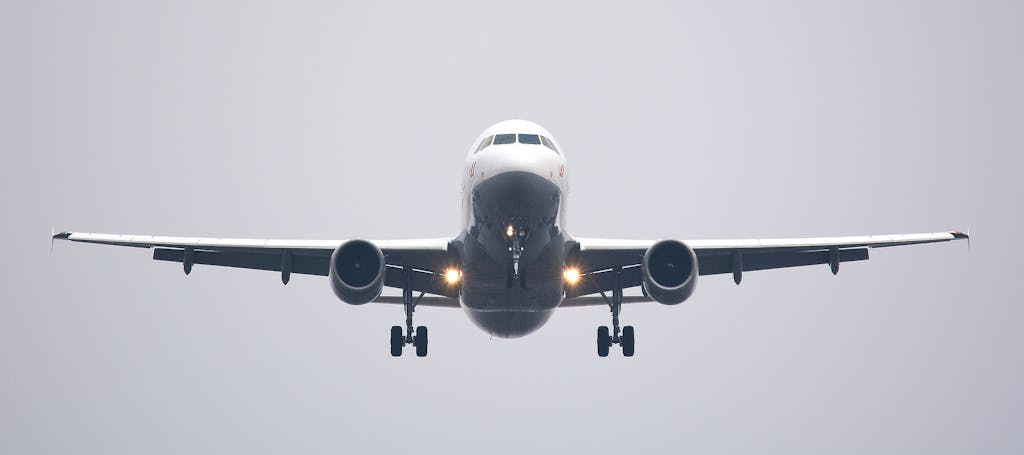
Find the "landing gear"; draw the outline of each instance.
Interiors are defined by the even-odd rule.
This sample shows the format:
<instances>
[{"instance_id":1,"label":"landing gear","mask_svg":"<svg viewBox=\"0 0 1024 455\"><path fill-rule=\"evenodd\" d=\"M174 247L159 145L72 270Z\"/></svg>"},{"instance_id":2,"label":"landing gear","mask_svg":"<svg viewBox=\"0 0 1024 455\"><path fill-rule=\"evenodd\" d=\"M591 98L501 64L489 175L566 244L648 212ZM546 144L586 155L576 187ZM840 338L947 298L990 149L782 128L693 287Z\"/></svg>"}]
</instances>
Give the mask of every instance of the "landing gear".
<instances>
[{"instance_id":1,"label":"landing gear","mask_svg":"<svg viewBox=\"0 0 1024 455\"><path fill-rule=\"evenodd\" d=\"M609 305L612 316L612 330L610 334L608 326L602 326L598 328L597 337L597 343L598 355L601 357L606 357L610 350L611 345L618 344L622 347L624 357L633 357L635 350L635 329L631 326L626 326L622 328L620 337L619 317L623 298L622 292L621 267L615 267L612 272L614 275L614 284L611 301L602 291L602 296Z\"/></svg>"},{"instance_id":2,"label":"landing gear","mask_svg":"<svg viewBox=\"0 0 1024 455\"><path fill-rule=\"evenodd\" d=\"M411 281L412 270L411 267L403 267L403 305L406 317L406 324L404 336L402 326L392 326L390 333L390 352L392 356L397 357L402 355L403 348L407 344L414 344L417 357L425 357L427 354L428 338L426 326L417 326L413 335L413 313L418 302L423 296L422 291L419 297L414 299L412 294Z\"/></svg>"},{"instance_id":3,"label":"landing gear","mask_svg":"<svg viewBox=\"0 0 1024 455\"><path fill-rule=\"evenodd\" d=\"M508 251L511 257L508 273L507 282L508 287L513 288L517 282L519 287L524 288L526 287L525 281L520 272L520 262L522 255L525 250L525 244L529 238L529 232L518 220L513 220L513 223L507 226L504 233L508 246Z\"/></svg>"}]
</instances>

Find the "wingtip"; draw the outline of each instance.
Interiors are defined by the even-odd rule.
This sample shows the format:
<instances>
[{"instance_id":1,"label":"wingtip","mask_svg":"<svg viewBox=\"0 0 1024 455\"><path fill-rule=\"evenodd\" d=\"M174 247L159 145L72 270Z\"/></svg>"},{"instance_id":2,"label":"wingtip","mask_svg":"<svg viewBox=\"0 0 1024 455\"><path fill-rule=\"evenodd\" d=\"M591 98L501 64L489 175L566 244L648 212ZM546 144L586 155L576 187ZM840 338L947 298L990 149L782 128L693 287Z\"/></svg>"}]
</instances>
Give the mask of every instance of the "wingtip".
<instances>
[{"instance_id":1,"label":"wingtip","mask_svg":"<svg viewBox=\"0 0 1024 455\"><path fill-rule=\"evenodd\" d=\"M971 245L970 230L969 227L967 233L962 232L958 231L952 231L951 233L955 240L965 239L967 242L968 251L971 252Z\"/></svg>"}]
</instances>

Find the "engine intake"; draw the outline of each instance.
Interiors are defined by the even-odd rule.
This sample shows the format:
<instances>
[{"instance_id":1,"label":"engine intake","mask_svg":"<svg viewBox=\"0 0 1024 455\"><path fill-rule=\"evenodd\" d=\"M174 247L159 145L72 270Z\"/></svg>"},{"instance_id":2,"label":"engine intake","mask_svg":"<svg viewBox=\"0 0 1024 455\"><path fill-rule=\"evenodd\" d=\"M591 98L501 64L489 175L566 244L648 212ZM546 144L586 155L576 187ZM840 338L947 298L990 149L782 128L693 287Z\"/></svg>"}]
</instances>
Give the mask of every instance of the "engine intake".
<instances>
[{"instance_id":1,"label":"engine intake","mask_svg":"<svg viewBox=\"0 0 1024 455\"><path fill-rule=\"evenodd\" d=\"M681 303L691 296L695 289L697 278L699 273L697 257L691 248L682 242L674 240L663 240L650 247L645 254L642 261L643 289L649 297L662 304L673 305Z\"/></svg>"},{"instance_id":2,"label":"engine intake","mask_svg":"<svg viewBox=\"0 0 1024 455\"><path fill-rule=\"evenodd\" d=\"M383 288L386 262L382 251L373 243L363 240L350 240L339 246L333 253L331 258L329 276L332 289L339 299L350 304L359 305L371 302L381 294Z\"/></svg>"}]
</instances>

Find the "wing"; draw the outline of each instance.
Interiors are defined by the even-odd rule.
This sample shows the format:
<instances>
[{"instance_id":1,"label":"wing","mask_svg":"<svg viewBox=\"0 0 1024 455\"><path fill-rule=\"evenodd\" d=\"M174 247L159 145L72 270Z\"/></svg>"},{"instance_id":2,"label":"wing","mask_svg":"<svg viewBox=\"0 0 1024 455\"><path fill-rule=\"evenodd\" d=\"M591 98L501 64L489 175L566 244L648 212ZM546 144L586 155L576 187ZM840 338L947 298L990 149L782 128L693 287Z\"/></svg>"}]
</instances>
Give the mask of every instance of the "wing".
<instances>
[{"instance_id":1,"label":"wing","mask_svg":"<svg viewBox=\"0 0 1024 455\"><path fill-rule=\"evenodd\" d=\"M81 242L153 249L153 260L181 262L186 273L190 272L193 264L200 264L281 272L281 280L286 284L291 273L328 276L331 253L346 240L299 240L211 238L62 232L52 235L54 239ZM413 268L412 288L417 291L455 298L449 286L445 286L442 274L448 260L448 238L387 240L371 241L383 251L387 265L384 286L401 287L401 269L407 266Z\"/></svg>"},{"instance_id":2,"label":"wing","mask_svg":"<svg viewBox=\"0 0 1024 455\"><path fill-rule=\"evenodd\" d=\"M830 264L833 273L838 273L839 263L869 259L868 249L940 242L970 238L966 234L956 231L935 233L780 239L695 240L685 241L698 256L699 275L708 275L732 273L737 284L741 280L742 272L820 264ZM644 253L657 241L645 240L622 240L577 238L580 247L578 261L586 279L566 297L571 298L612 290L612 277L609 270L615 267L622 267L623 287L635 287L641 284L640 264Z\"/></svg>"}]
</instances>

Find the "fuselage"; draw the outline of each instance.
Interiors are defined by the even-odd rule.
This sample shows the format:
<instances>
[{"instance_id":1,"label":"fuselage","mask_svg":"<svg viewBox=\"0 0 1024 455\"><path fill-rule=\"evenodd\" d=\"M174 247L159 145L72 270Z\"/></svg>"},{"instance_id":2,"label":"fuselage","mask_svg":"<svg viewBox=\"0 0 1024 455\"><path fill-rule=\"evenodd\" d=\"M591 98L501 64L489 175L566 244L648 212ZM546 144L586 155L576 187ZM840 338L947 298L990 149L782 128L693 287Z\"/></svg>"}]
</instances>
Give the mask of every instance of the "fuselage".
<instances>
[{"instance_id":1,"label":"fuselage","mask_svg":"<svg viewBox=\"0 0 1024 455\"><path fill-rule=\"evenodd\" d=\"M474 143L466 159L462 187L462 232L459 237L461 269L463 273L460 301L463 308L476 325L493 335L506 338L521 337L539 329L550 317L564 297L563 273L566 241L566 206L569 189L565 158L561 149L549 132L534 123L521 120L511 120L498 123L487 129Z\"/></svg>"}]
</instances>

